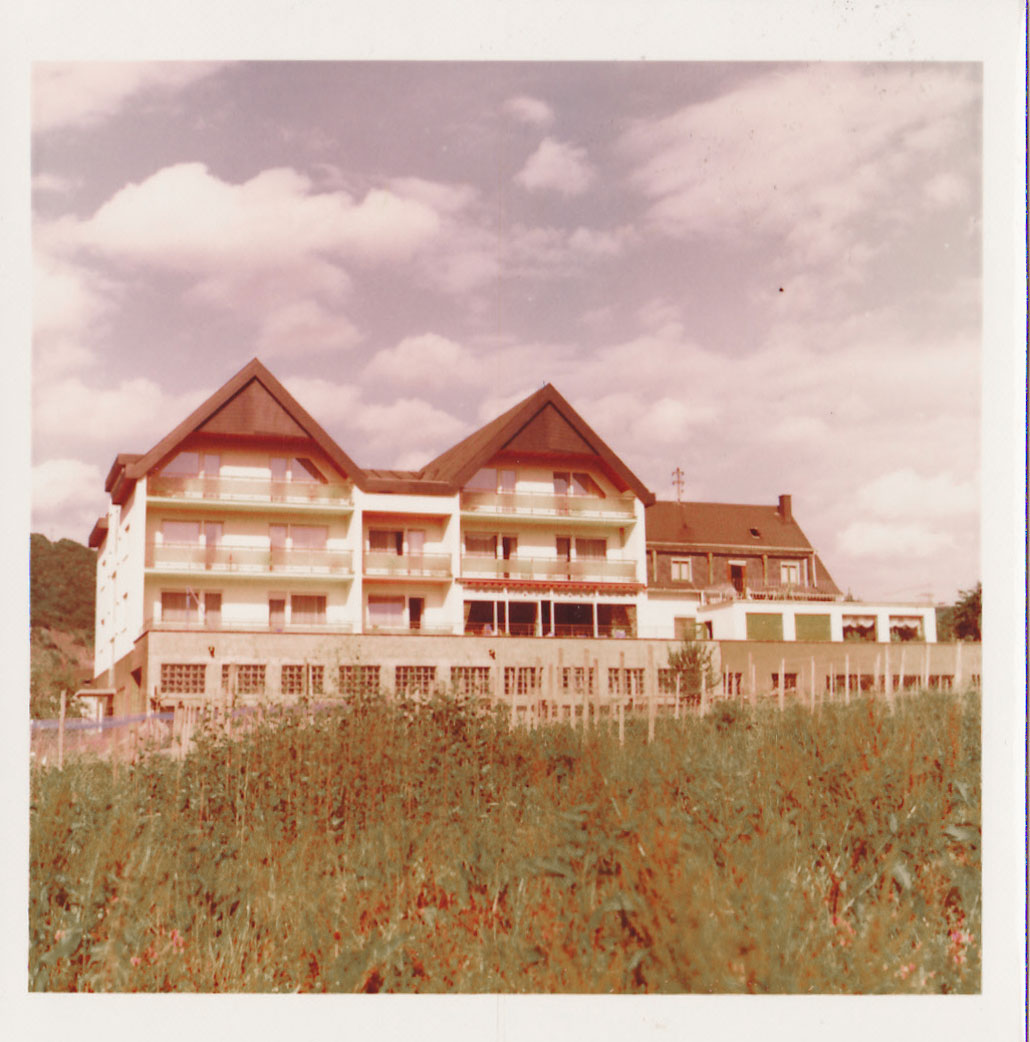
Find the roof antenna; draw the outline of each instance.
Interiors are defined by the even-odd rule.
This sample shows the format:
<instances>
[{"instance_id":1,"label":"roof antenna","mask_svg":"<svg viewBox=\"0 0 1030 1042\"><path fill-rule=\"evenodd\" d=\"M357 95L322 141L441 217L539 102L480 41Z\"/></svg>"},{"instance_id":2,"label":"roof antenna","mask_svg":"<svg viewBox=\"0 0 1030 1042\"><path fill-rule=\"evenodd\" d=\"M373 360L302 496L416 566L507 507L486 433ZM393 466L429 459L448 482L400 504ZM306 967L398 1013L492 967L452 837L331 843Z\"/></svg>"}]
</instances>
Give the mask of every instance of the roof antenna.
<instances>
[{"instance_id":1,"label":"roof antenna","mask_svg":"<svg viewBox=\"0 0 1030 1042\"><path fill-rule=\"evenodd\" d=\"M677 466L672 473L672 483L676 489L677 501L678 503L682 501L682 494L685 475L681 468Z\"/></svg>"}]
</instances>

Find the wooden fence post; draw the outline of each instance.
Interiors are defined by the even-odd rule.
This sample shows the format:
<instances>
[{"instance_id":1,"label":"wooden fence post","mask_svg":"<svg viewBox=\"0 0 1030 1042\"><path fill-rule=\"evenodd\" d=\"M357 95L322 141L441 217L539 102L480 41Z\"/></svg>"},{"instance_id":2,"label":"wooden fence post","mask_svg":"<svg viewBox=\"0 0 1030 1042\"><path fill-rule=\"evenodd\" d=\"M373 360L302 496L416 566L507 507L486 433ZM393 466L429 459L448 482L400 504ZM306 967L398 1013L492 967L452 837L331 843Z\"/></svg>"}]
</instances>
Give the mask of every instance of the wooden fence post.
<instances>
[{"instance_id":1,"label":"wooden fence post","mask_svg":"<svg viewBox=\"0 0 1030 1042\"><path fill-rule=\"evenodd\" d=\"M649 644L647 650L647 671L646 680L648 711L648 744L652 744L655 736L655 731L657 683L653 646Z\"/></svg>"},{"instance_id":2,"label":"wooden fence post","mask_svg":"<svg viewBox=\"0 0 1030 1042\"><path fill-rule=\"evenodd\" d=\"M845 654L845 686L844 690L845 700L845 705L848 706L850 702L850 674L849 655Z\"/></svg>"},{"instance_id":3,"label":"wooden fence post","mask_svg":"<svg viewBox=\"0 0 1030 1042\"><path fill-rule=\"evenodd\" d=\"M64 740L66 711L67 692L66 689L62 689L60 699L58 739L58 769L62 771L63 767Z\"/></svg>"},{"instance_id":4,"label":"wooden fence post","mask_svg":"<svg viewBox=\"0 0 1030 1042\"><path fill-rule=\"evenodd\" d=\"M874 672L874 683L873 687L875 692L877 685L881 684L881 677L882 677L880 665L881 665L881 654L878 652L876 656Z\"/></svg>"},{"instance_id":5,"label":"wooden fence post","mask_svg":"<svg viewBox=\"0 0 1030 1042\"><path fill-rule=\"evenodd\" d=\"M706 716L708 704L707 677L706 672L702 667L700 679L699 706L699 714L702 718Z\"/></svg>"},{"instance_id":6,"label":"wooden fence post","mask_svg":"<svg viewBox=\"0 0 1030 1042\"><path fill-rule=\"evenodd\" d=\"M885 646L884 651L884 688L886 696L889 702L893 702L893 685L890 661L889 647Z\"/></svg>"},{"instance_id":7,"label":"wooden fence post","mask_svg":"<svg viewBox=\"0 0 1030 1042\"><path fill-rule=\"evenodd\" d=\"M815 658L813 655L810 660L811 668L810 701L810 708L812 712L814 712L816 703L816 685L815 662Z\"/></svg>"},{"instance_id":8,"label":"wooden fence post","mask_svg":"<svg viewBox=\"0 0 1030 1042\"><path fill-rule=\"evenodd\" d=\"M681 679L681 673L677 670L675 674L675 694L674 715L674 719L678 720L680 716Z\"/></svg>"},{"instance_id":9,"label":"wooden fence post","mask_svg":"<svg viewBox=\"0 0 1030 1042\"><path fill-rule=\"evenodd\" d=\"M785 709L785 660L781 659L780 667L778 677L778 707L781 712Z\"/></svg>"},{"instance_id":10,"label":"wooden fence post","mask_svg":"<svg viewBox=\"0 0 1030 1042\"><path fill-rule=\"evenodd\" d=\"M955 646L954 688L957 692L961 687L963 682L962 655L962 640L957 640Z\"/></svg>"}]
</instances>

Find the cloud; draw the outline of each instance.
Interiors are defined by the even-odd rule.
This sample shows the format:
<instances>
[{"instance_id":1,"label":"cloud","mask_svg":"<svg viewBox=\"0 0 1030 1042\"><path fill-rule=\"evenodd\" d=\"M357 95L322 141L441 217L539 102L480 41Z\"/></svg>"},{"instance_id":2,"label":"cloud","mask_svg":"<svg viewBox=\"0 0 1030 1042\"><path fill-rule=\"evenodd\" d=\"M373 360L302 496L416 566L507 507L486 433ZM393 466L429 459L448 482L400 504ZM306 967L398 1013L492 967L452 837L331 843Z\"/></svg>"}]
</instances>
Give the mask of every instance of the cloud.
<instances>
[{"instance_id":1,"label":"cloud","mask_svg":"<svg viewBox=\"0 0 1030 1042\"><path fill-rule=\"evenodd\" d=\"M914 73L909 68L829 64L769 72L718 98L687 106L664 118L640 121L619 141L622 151L635 163L631 181L652 202L648 214L652 227L674 236L728 237L742 241L760 236L781 236L795 258L810 263L841 256L852 243L882 240L892 229L912 222L913 201L904 186L921 183L946 155L960 155L961 170L937 174L925 194L929 203L952 197L966 167L975 168L980 149L954 150L955 141L975 141L980 85L975 71L944 66Z\"/></svg>"},{"instance_id":2,"label":"cloud","mask_svg":"<svg viewBox=\"0 0 1030 1042\"><path fill-rule=\"evenodd\" d=\"M34 131L39 132L90 126L114 115L130 100L141 94L170 95L213 74L222 66L216 63L163 62L151 63L116 62L44 63L34 65L32 89L32 114Z\"/></svg>"},{"instance_id":3,"label":"cloud","mask_svg":"<svg viewBox=\"0 0 1030 1042\"><path fill-rule=\"evenodd\" d=\"M387 384L412 384L435 388L451 386L455 383L474 383L480 379L475 356L463 345L434 333L405 337L395 348L378 352L365 367L365 378L383 379Z\"/></svg>"},{"instance_id":4,"label":"cloud","mask_svg":"<svg viewBox=\"0 0 1030 1042\"><path fill-rule=\"evenodd\" d=\"M84 453L102 447L113 453L119 451L145 451L193 410L210 392L192 391L181 394L169 394L153 381L143 378L132 378L107 386L90 386L76 376L45 382L37 381L33 396L33 431L36 451L44 454L54 451L52 446L81 447Z\"/></svg>"},{"instance_id":5,"label":"cloud","mask_svg":"<svg viewBox=\"0 0 1030 1042\"><path fill-rule=\"evenodd\" d=\"M31 477L31 528L33 532L41 532L51 539L71 538L84 544L95 521L105 511L104 475L97 466L72 458L53 458L33 466Z\"/></svg>"},{"instance_id":6,"label":"cloud","mask_svg":"<svg viewBox=\"0 0 1030 1042\"><path fill-rule=\"evenodd\" d=\"M566 196L574 196L584 193L595 178L595 170L589 162L585 149L548 137L543 140L538 148L528 159L523 167L515 176L514 180L529 191L552 190Z\"/></svg>"},{"instance_id":7,"label":"cloud","mask_svg":"<svg viewBox=\"0 0 1030 1042\"><path fill-rule=\"evenodd\" d=\"M906 466L879 476L858 490L857 498L860 505L877 516L886 518L923 517L929 516L939 518L975 514L980 503L975 483L970 480L956 480L949 472L927 477Z\"/></svg>"},{"instance_id":8,"label":"cloud","mask_svg":"<svg viewBox=\"0 0 1030 1042\"><path fill-rule=\"evenodd\" d=\"M889 560L901 558L928 558L954 545L954 538L949 534L934 530L920 523L908 523L896 524L873 521L857 521L849 525L840 535L838 542L840 550L847 555L862 558L868 557Z\"/></svg>"},{"instance_id":9,"label":"cloud","mask_svg":"<svg viewBox=\"0 0 1030 1042\"><path fill-rule=\"evenodd\" d=\"M283 306L267 315L258 341L258 352L269 357L295 355L304 355L349 349L362 340L362 334L344 313L329 311L314 300L298 300Z\"/></svg>"},{"instance_id":10,"label":"cloud","mask_svg":"<svg viewBox=\"0 0 1030 1042\"><path fill-rule=\"evenodd\" d=\"M507 113L520 122L536 126L549 126L554 120L554 113L551 107L544 101L527 95L520 95L508 99L504 104L504 108Z\"/></svg>"},{"instance_id":11,"label":"cloud","mask_svg":"<svg viewBox=\"0 0 1030 1042\"><path fill-rule=\"evenodd\" d=\"M67 195L81 184L80 180L45 172L38 172L32 178L32 188L34 192L56 195Z\"/></svg>"},{"instance_id":12,"label":"cloud","mask_svg":"<svg viewBox=\"0 0 1030 1042\"><path fill-rule=\"evenodd\" d=\"M161 169L141 183L124 186L87 221L64 224L66 242L124 262L177 271L208 273L234 267L249 269L279 268L316 256L338 256L367 261L395 261L409 257L437 232L440 218L427 204L383 189L373 189L358 203L347 192L316 192L308 177L290 168L267 169L242 184L228 183L211 174L202 163L184 163Z\"/></svg>"}]
</instances>

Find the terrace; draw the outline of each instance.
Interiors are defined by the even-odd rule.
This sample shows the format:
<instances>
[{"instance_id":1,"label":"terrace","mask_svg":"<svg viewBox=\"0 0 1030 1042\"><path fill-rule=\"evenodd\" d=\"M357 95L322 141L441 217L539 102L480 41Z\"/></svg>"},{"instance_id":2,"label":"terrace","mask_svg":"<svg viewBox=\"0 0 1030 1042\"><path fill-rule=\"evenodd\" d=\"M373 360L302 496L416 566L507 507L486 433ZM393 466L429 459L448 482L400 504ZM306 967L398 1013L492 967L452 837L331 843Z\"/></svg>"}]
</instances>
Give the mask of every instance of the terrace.
<instances>
[{"instance_id":1,"label":"terrace","mask_svg":"<svg viewBox=\"0 0 1030 1042\"><path fill-rule=\"evenodd\" d=\"M267 478L225 477L158 474L148 478L148 498L153 501L180 501L226 503L242 505L258 505L264 508L280 505L292 508L305 507L343 509L352 506L352 494L349 486L311 481L289 481Z\"/></svg>"},{"instance_id":2,"label":"terrace","mask_svg":"<svg viewBox=\"0 0 1030 1042\"><path fill-rule=\"evenodd\" d=\"M588 495L557 495L551 494L466 490L461 493L461 510L463 514L479 517L494 516L509 518L516 516L521 520L569 518L579 521L626 522L635 518L633 497L610 498Z\"/></svg>"},{"instance_id":3,"label":"terrace","mask_svg":"<svg viewBox=\"0 0 1030 1042\"><path fill-rule=\"evenodd\" d=\"M147 569L152 572L181 573L207 572L264 575L325 575L352 576L352 552L347 550L311 548L250 547L219 544L211 546L199 545L195 543L160 543L152 542L147 544L145 563Z\"/></svg>"},{"instance_id":4,"label":"terrace","mask_svg":"<svg viewBox=\"0 0 1030 1042\"><path fill-rule=\"evenodd\" d=\"M516 557L501 559L484 555L462 555L462 578L508 579L518 581L601 582L633 582L636 578L636 561L614 560L600 558L583 558L575 559Z\"/></svg>"}]
</instances>

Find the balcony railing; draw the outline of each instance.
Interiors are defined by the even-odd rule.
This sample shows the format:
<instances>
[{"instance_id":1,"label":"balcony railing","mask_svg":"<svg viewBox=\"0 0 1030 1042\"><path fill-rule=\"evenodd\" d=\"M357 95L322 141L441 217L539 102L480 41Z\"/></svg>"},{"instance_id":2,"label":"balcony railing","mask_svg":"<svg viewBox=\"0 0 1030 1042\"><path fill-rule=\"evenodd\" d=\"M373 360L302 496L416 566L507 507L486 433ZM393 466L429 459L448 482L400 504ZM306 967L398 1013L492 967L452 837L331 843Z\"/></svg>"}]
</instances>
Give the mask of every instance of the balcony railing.
<instances>
[{"instance_id":1,"label":"balcony railing","mask_svg":"<svg viewBox=\"0 0 1030 1042\"><path fill-rule=\"evenodd\" d=\"M326 621L272 625L268 622L235 621L230 624L224 621L200 620L193 618L184 619L147 617L144 621L144 630L183 630L205 632L218 632L229 629L234 632L265 631L279 633L331 632L338 633L352 633L354 628L352 623L330 623Z\"/></svg>"},{"instance_id":2,"label":"balcony railing","mask_svg":"<svg viewBox=\"0 0 1030 1042\"><path fill-rule=\"evenodd\" d=\"M633 582L636 578L636 565L634 561L586 558L570 559L514 557L509 559L498 559L490 556L464 555L462 559L462 576L466 578L486 578L583 582Z\"/></svg>"},{"instance_id":3,"label":"balcony railing","mask_svg":"<svg viewBox=\"0 0 1030 1042\"><path fill-rule=\"evenodd\" d=\"M452 573L451 555L438 553L406 554L398 554L386 551L365 551L363 558L363 572L365 576L376 577L419 578L437 579L450 577Z\"/></svg>"},{"instance_id":4,"label":"balcony railing","mask_svg":"<svg viewBox=\"0 0 1030 1042\"><path fill-rule=\"evenodd\" d=\"M721 587L705 591L705 600L714 603L741 600L801 600L834 601L838 599L836 595L813 586L797 584L782 585L776 584L748 583L741 591L733 588Z\"/></svg>"},{"instance_id":5,"label":"balcony railing","mask_svg":"<svg viewBox=\"0 0 1030 1042\"><path fill-rule=\"evenodd\" d=\"M352 553L348 550L303 548L266 548L223 545L207 546L194 544L150 543L146 549L146 567L157 570L263 574L270 573L352 575Z\"/></svg>"},{"instance_id":6,"label":"balcony railing","mask_svg":"<svg viewBox=\"0 0 1030 1042\"><path fill-rule=\"evenodd\" d=\"M599 518L617 520L632 520L635 516L633 498L605 498L587 495L569 496L532 493L463 491L461 495L461 509L468 513L583 518Z\"/></svg>"},{"instance_id":7,"label":"balcony railing","mask_svg":"<svg viewBox=\"0 0 1030 1042\"><path fill-rule=\"evenodd\" d=\"M351 491L349 487L331 483L278 481L265 478L221 477L202 477L155 475L148 479L148 495L152 497L209 500L228 502L281 503L295 505L309 504L342 506L351 504Z\"/></svg>"}]
</instances>

